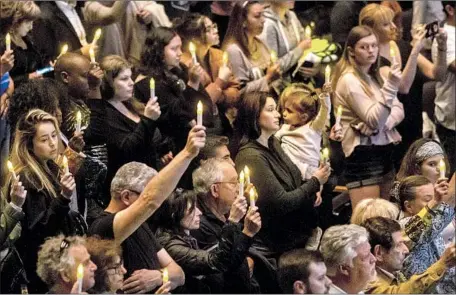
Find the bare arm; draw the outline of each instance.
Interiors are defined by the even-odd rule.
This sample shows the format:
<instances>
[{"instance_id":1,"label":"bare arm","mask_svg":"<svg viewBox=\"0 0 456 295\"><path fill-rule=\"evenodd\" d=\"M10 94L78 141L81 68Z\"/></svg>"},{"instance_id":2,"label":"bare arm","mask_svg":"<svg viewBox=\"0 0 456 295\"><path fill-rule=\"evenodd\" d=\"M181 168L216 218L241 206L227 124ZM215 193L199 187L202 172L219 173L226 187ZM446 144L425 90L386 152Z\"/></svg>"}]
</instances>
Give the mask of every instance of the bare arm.
<instances>
[{"instance_id":1,"label":"bare arm","mask_svg":"<svg viewBox=\"0 0 456 295\"><path fill-rule=\"evenodd\" d=\"M137 201L126 209L117 213L114 219L113 224L114 235L116 242L121 243L127 238L159 208L162 203L172 192L193 158L198 154L200 149L204 147L206 135L204 126L195 126L190 132L185 148L149 182L141 194Z\"/></svg>"},{"instance_id":2,"label":"bare arm","mask_svg":"<svg viewBox=\"0 0 456 295\"><path fill-rule=\"evenodd\" d=\"M171 289L173 289L184 284L185 282L185 275L182 269L172 258L167 252L164 248L157 253L161 268L165 268L166 267L168 269L169 279L171 283Z\"/></svg>"},{"instance_id":3,"label":"bare arm","mask_svg":"<svg viewBox=\"0 0 456 295\"><path fill-rule=\"evenodd\" d=\"M122 1L114 1L114 4L110 7L104 5L96 1L91 1L86 2L84 7L83 12L85 19L89 24L94 25L98 25L105 26L119 21L122 16L125 12L126 8L130 2L129 0L124 0Z\"/></svg>"}]
</instances>

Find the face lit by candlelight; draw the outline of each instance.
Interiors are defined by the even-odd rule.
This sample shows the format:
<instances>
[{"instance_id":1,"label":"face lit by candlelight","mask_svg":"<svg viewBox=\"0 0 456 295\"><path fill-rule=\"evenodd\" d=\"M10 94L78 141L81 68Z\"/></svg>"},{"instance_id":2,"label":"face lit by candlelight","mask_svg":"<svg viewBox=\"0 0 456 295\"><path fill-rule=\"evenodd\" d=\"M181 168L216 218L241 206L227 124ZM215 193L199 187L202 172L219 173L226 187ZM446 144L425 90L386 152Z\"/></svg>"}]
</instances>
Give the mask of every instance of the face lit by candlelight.
<instances>
[{"instance_id":1,"label":"face lit by candlelight","mask_svg":"<svg viewBox=\"0 0 456 295\"><path fill-rule=\"evenodd\" d=\"M200 225L200 218L202 214L202 213L196 206L192 208L191 207L191 203L188 203L188 205L185 214L180 223L181 227L186 230L194 230L199 229Z\"/></svg>"},{"instance_id":2,"label":"face lit by candlelight","mask_svg":"<svg viewBox=\"0 0 456 295\"><path fill-rule=\"evenodd\" d=\"M15 33L17 36L24 37L33 29L33 21L28 20L24 20L18 25L15 31Z\"/></svg>"},{"instance_id":3,"label":"face lit by candlelight","mask_svg":"<svg viewBox=\"0 0 456 295\"><path fill-rule=\"evenodd\" d=\"M213 23L210 19L206 17L204 21L205 29L205 31L206 45L210 46L214 46L219 45L220 41L220 40L218 32L217 24Z\"/></svg>"},{"instance_id":4,"label":"face lit by candlelight","mask_svg":"<svg viewBox=\"0 0 456 295\"><path fill-rule=\"evenodd\" d=\"M59 137L56 130L55 125L51 122L41 122L36 125L36 130L35 134L33 138L33 152L36 157L42 161L55 160L58 155L58 143Z\"/></svg>"},{"instance_id":5,"label":"face lit by candlelight","mask_svg":"<svg viewBox=\"0 0 456 295\"><path fill-rule=\"evenodd\" d=\"M263 4L259 3L256 3L249 6L247 14L246 24L247 33L251 35L256 36L262 33L264 25L265 20L264 13L264 8Z\"/></svg>"},{"instance_id":6,"label":"face lit by candlelight","mask_svg":"<svg viewBox=\"0 0 456 295\"><path fill-rule=\"evenodd\" d=\"M180 60L182 53L182 43L181 38L177 35L165 46L164 51L165 62L169 69L179 66Z\"/></svg>"},{"instance_id":7,"label":"face lit by candlelight","mask_svg":"<svg viewBox=\"0 0 456 295\"><path fill-rule=\"evenodd\" d=\"M434 184L436 183L440 176L439 162L443 159L444 161L444 157L441 155L437 155L424 160L423 162L420 166L421 174Z\"/></svg>"},{"instance_id":8,"label":"face lit by candlelight","mask_svg":"<svg viewBox=\"0 0 456 295\"><path fill-rule=\"evenodd\" d=\"M277 106L276 103L273 98L269 97L268 97L264 106L262 110L261 111L260 116L258 121L258 125L260 126L262 134L263 133L271 133L271 134L278 130L279 130L280 126L279 124L280 114L277 110Z\"/></svg>"},{"instance_id":9,"label":"face lit by candlelight","mask_svg":"<svg viewBox=\"0 0 456 295\"><path fill-rule=\"evenodd\" d=\"M116 257L112 265L108 266L106 271L107 275L107 285L109 289L110 293L114 293L118 290L123 286L124 276L127 272L123 264L121 257L117 256Z\"/></svg>"},{"instance_id":10,"label":"face lit by candlelight","mask_svg":"<svg viewBox=\"0 0 456 295\"><path fill-rule=\"evenodd\" d=\"M229 162L225 162L221 164L219 169L222 169L223 173L223 177L219 183L213 184L212 192L216 200L218 208L218 212L223 214L227 214L230 210L233 203L239 193L238 179L238 175L234 167Z\"/></svg>"},{"instance_id":11,"label":"face lit by candlelight","mask_svg":"<svg viewBox=\"0 0 456 295\"><path fill-rule=\"evenodd\" d=\"M133 95L134 83L132 79L132 73L131 69L127 68L122 70L121 70L118 75L114 78L113 83L114 94L114 98L123 101L131 99Z\"/></svg>"},{"instance_id":12,"label":"face lit by candlelight","mask_svg":"<svg viewBox=\"0 0 456 295\"><path fill-rule=\"evenodd\" d=\"M74 259L74 267L70 270L73 278L73 284L77 279L77 268L81 263L84 268L84 273L82 287L82 291L85 291L91 288L95 285L95 272L97 269L97 267L92 261L86 247L82 245L75 246L71 246L68 251L68 255Z\"/></svg>"}]
</instances>

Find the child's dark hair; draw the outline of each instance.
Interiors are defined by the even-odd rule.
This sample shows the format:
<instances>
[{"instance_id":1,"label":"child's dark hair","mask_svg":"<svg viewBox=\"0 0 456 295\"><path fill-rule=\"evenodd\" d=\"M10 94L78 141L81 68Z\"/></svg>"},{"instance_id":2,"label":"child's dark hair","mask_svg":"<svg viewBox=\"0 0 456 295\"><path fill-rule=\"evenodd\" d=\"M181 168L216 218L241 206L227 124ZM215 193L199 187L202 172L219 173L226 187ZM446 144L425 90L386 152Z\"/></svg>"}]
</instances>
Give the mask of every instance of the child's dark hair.
<instances>
[{"instance_id":1,"label":"child's dark hair","mask_svg":"<svg viewBox=\"0 0 456 295\"><path fill-rule=\"evenodd\" d=\"M302 83L293 83L284 89L280 97L279 103L282 110L284 110L286 102L291 102L292 104L301 115L306 114L308 117L306 122L303 122L303 125L312 120L316 117L319 111L320 107L320 102L317 93L312 89Z\"/></svg>"}]
</instances>

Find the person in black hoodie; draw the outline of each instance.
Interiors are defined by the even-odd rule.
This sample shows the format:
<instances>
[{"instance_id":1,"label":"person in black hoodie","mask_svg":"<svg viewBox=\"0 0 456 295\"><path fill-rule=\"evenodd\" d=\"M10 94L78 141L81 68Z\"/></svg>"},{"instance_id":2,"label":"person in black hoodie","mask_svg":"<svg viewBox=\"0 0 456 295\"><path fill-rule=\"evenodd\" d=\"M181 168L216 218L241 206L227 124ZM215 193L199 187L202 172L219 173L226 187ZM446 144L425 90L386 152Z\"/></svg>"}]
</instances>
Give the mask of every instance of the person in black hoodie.
<instances>
[{"instance_id":1,"label":"person in black hoodie","mask_svg":"<svg viewBox=\"0 0 456 295\"><path fill-rule=\"evenodd\" d=\"M285 251L306 246L312 248L318 245L319 240L317 228L317 217L314 205L316 193L323 184L327 181L330 174L330 169L329 165L322 164L310 180L303 181L298 168L287 156L282 149L279 142L273 135L280 128L279 123L280 114L277 110L277 106L273 98L266 93L260 92L253 92L245 96L235 123L235 133L239 133L240 147L235 160L237 170L241 171L247 165L250 170L250 180L257 189L258 193L257 205L262 216L263 225L262 229L255 238L253 247L274 266L277 262L278 257ZM309 238L315 235L316 240L309 245Z\"/></svg>"},{"instance_id":2,"label":"person in black hoodie","mask_svg":"<svg viewBox=\"0 0 456 295\"><path fill-rule=\"evenodd\" d=\"M222 278L220 280L211 275L220 274L238 268L244 260L252 241L252 237L261 229L261 219L256 207L247 211L247 203L245 197L238 197L231 207L229 220L233 222L226 223L223 227L218 247L210 251L199 249L196 239L190 235L190 230L199 229L200 223L201 211L196 207L197 195L194 191L185 191L177 190L160 208L157 214L161 225L156 234L159 242L182 268L186 275L186 282L184 286L186 293L220 293L224 291L229 291L229 286L225 286ZM245 220L243 228L238 224L245 214Z\"/></svg>"}]
</instances>

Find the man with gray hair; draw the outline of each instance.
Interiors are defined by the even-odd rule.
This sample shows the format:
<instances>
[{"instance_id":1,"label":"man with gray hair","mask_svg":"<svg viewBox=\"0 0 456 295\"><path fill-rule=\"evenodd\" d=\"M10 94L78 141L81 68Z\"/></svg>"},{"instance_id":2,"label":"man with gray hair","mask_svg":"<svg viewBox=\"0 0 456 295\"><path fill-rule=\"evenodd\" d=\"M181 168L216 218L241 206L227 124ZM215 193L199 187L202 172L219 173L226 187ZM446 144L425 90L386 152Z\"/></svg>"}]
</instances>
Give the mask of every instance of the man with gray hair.
<instances>
[{"instance_id":1,"label":"man with gray hair","mask_svg":"<svg viewBox=\"0 0 456 295\"><path fill-rule=\"evenodd\" d=\"M61 294L78 293L79 284L77 280L78 267L80 264L84 266L83 271L83 277L81 290L84 292L93 287L95 283L95 273L97 266L90 260L90 256L85 245L85 238L77 236L67 237L61 235L49 238L41 247L38 254L37 269L37 275L48 285L50 294Z\"/></svg>"},{"instance_id":2,"label":"man with gray hair","mask_svg":"<svg viewBox=\"0 0 456 295\"><path fill-rule=\"evenodd\" d=\"M323 236L321 241L320 250L324 258L327 269L327 275L333 282L329 291L330 294L339 294L343 293L355 294L364 290L369 282L375 279L376 275L375 264L376 260L370 250L369 237L367 230L360 226L352 224L348 225L343 225L333 226L327 229Z\"/></svg>"},{"instance_id":3,"label":"man with gray hair","mask_svg":"<svg viewBox=\"0 0 456 295\"><path fill-rule=\"evenodd\" d=\"M127 273L127 277L122 288L125 293L144 293L153 292L163 284L161 269L167 268L169 281L171 282L171 289L184 284L184 274L182 270L159 244L149 226L145 221L156 211L167 197L172 193L181 177L191 161L196 157L205 142L205 126L195 126L190 132L185 148L167 165L158 173L153 169L142 163L132 162L124 165L117 172L111 184L111 199L110 203L103 213L94 221L89 230L90 234L99 235L104 238L113 239L122 246L124 263Z\"/></svg>"}]
</instances>

